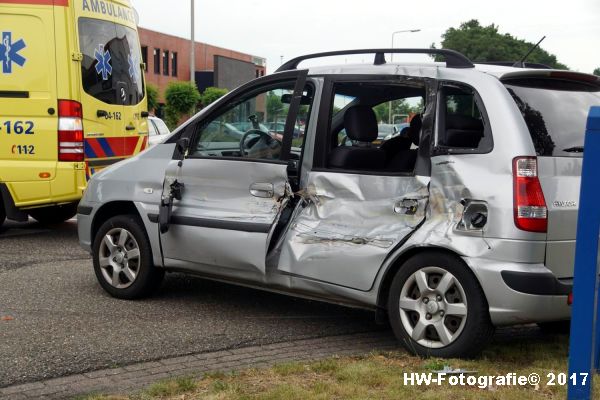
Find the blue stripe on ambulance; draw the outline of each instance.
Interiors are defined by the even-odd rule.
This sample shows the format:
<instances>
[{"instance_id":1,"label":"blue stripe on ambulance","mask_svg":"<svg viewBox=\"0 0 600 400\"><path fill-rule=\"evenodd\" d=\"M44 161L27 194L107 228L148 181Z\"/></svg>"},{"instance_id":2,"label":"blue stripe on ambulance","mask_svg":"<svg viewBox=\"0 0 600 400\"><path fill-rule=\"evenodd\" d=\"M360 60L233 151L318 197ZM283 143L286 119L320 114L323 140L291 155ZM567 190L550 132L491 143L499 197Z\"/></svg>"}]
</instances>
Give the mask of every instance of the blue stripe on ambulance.
<instances>
[{"instance_id":1,"label":"blue stripe on ambulance","mask_svg":"<svg viewBox=\"0 0 600 400\"><path fill-rule=\"evenodd\" d=\"M97 158L97 156L96 154L86 139L85 144L85 154L86 158Z\"/></svg>"},{"instance_id":2,"label":"blue stripe on ambulance","mask_svg":"<svg viewBox=\"0 0 600 400\"><path fill-rule=\"evenodd\" d=\"M101 146L105 153L107 157L114 157L114 153L108 142L107 142L105 138L97 138L98 142Z\"/></svg>"}]
</instances>

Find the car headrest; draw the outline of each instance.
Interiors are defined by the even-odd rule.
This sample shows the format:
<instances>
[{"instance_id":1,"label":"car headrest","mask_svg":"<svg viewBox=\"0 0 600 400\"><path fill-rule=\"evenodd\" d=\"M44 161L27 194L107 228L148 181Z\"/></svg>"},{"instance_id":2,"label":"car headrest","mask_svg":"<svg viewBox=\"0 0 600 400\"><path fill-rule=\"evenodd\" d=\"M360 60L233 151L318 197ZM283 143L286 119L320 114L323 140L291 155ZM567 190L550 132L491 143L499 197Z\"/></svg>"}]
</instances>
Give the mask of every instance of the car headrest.
<instances>
[{"instance_id":1,"label":"car headrest","mask_svg":"<svg viewBox=\"0 0 600 400\"><path fill-rule=\"evenodd\" d=\"M479 131L483 131L484 127L482 121L476 118L471 117L463 115L455 114L450 114L446 116L446 129Z\"/></svg>"},{"instance_id":2,"label":"car headrest","mask_svg":"<svg viewBox=\"0 0 600 400\"><path fill-rule=\"evenodd\" d=\"M347 136L352 140L362 142L373 142L378 137L378 129L376 116L371 107L362 105L351 106L345 113L344 118L344 126Z\"/></svg>"},{"instance_id":3,"label":"car headrest","mask_svg":"<svg viewBox=\"0 0 600 400\"><path fill-rule=\"evenodd\" d=\"M410 130L409 132L409 136L412 142L415 146L419 146L421 127L422 129L422 120L420 114L415 114L417 115L414 115L410 122L409 126Z\"/></svg>"}]
</instances>

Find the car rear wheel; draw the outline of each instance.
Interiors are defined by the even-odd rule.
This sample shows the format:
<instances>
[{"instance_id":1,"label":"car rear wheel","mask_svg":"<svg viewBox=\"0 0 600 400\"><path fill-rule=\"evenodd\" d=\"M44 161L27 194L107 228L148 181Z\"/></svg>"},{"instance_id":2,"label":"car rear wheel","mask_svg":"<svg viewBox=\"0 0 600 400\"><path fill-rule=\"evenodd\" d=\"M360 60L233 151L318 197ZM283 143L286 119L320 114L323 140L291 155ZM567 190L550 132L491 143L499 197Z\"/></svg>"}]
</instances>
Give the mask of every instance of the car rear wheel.
<instances>
[{"instance_id":1,"label":"car rear wheel","mask_svg":"<svg viewBox=\"0 0 600 400\"><path fill-rule=\"evenodd\" d=\"M471 357L479 353L489 340L494 330L490 320L488 306L483 292L477 280L460 259L444 253L434 252L420 254L410 259L400 268L391 285L388 302L388 311L390 322L396 336L408 351L423 357Z\"/></svg>"},{"instance_id":2,"label":"car rear wheel","mask_svg":"<svg viewBox=\"0 0 600 400\"><path fill-rule=\"evenodd\" d=\"M153 265L151 248L142 222L137 216L129 215L121 215L110 218L100 228L94 239L93 248L93 262L95 274L101 286L111 295L116 298L129 299L141 298L149 295L158 288L164 276L164 271Z\"/></svg>"},{"instance_id":3,"label":"car rear wheel","mask_svg":"<svg viewBox=\"0 0 600 400\"><path fill-rule=\"evenodd\" d=\"M59 224L70 219L76 215L77 209L77 203L71 203L69 204L39 208L28 210L29 215L40 223L46 225L50 225Z\"/></svg>"}]
</instances>

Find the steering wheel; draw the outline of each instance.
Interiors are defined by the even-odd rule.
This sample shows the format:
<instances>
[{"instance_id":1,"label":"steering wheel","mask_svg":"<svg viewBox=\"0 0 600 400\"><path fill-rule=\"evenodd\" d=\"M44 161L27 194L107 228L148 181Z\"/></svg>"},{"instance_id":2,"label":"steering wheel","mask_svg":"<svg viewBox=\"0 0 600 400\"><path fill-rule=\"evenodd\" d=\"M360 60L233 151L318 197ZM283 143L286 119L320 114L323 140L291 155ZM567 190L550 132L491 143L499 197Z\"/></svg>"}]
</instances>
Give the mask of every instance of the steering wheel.
<instances>
[{"instance_id":1,"label":"steering wheel","mask_svg":"<svg viewBox=\"0 0 600 400\"><path fill-rule=\"evenodd\" d=\"M265 145L264 150L274 150L273 142L274 142L281 146L281 144L267 133L259 129L250 129L244 133L240 141L240 150L242 157L247 157L250 156L245 153L250 150L257 144L261 141L263 141ZM252 135L258 135L258 137L247 140ZM266 158L264 157L258 157L261 158Z\"/></svg>"}]
</instances>

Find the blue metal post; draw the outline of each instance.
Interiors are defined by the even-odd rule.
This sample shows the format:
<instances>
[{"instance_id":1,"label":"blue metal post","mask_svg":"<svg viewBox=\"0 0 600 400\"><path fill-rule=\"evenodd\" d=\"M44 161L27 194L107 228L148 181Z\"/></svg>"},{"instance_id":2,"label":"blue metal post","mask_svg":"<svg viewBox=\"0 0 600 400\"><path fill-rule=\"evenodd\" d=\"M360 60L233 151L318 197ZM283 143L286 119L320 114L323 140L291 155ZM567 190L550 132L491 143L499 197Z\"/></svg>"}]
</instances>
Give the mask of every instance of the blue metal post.
<instances>
[{"instance_id":1,"label":"blue metal post","mask_svg":"<svg viewBox=\"0 0 600 400\"><path fill-rule=\"evenodd\" d=\"M598 177L600 173L600 107L592 107L588 117L584 148L583 169L582 174L579 207L574 275L573 299L569 355L569 375L568 400L589 400L592 392L592 379L598 364L600 330L597 329L598 316L600 312L598 293L599 284L598 275L598 251L600 228L600 183ZM586 384L582 383L584 373L588 373Z\"/></svg>"}]
</instances>

